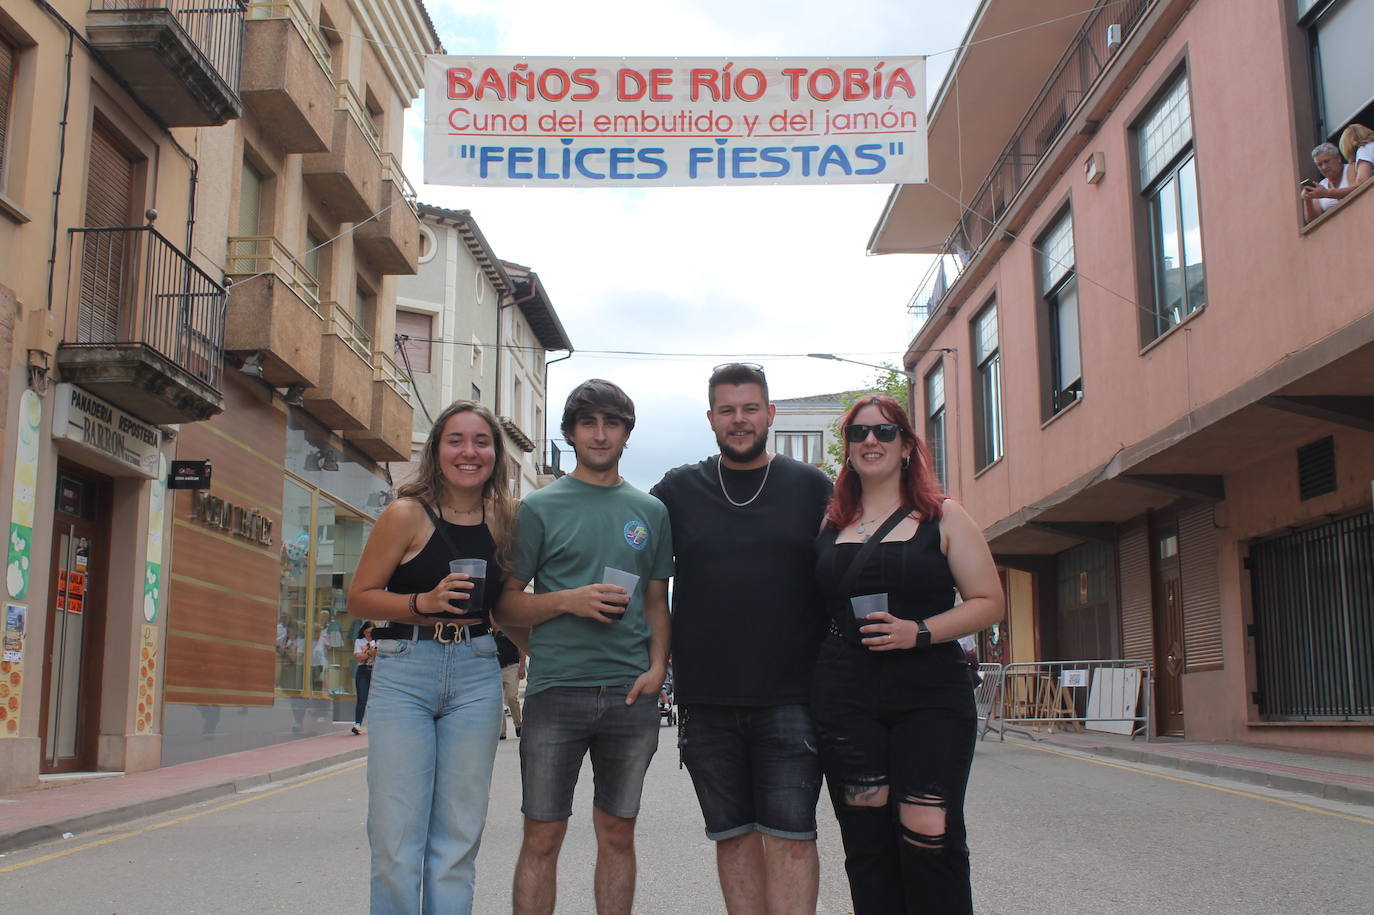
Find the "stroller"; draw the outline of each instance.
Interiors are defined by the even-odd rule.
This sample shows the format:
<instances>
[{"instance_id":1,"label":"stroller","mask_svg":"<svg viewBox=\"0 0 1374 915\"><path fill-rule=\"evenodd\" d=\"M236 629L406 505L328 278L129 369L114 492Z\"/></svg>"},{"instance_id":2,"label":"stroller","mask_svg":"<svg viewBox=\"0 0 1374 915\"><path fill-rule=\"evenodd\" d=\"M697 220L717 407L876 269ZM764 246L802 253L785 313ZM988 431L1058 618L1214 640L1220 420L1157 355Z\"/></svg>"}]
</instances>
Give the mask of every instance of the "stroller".
<instances>
[{"instance_id":1,"label":"stroller","mask_svg":"<svg viewBox=\"0 0 1374 915\"><path fill-rule=\"evenodd\" d=\"M659 692L658 707L660 718L660 726L666 723L669 727L678 725L678 712L675 703L672 681L668 679L664 683Z\"/></svg>"}]
</instances>

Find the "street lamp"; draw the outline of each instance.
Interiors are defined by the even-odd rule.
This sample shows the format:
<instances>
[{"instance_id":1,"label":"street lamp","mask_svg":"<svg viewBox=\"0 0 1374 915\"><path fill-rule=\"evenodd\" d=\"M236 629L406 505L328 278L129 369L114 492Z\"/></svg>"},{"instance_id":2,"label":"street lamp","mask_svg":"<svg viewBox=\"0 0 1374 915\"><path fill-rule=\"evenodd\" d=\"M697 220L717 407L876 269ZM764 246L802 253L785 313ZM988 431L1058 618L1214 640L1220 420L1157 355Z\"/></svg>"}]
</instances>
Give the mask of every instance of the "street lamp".
<instances>
[{"instance_id":1,"label":"street lamp","mask_svg":"<svg viewBox=\"0 0 1374 915\"><path fill-rule=\"evenodd\" d=\"M909 383L914 384L916 376L913 372L891 366L865 362L835 355L831 353L807 353L808 357L813 358L844 362L861 365L882 370L888 370L895 371L906 378Z\"/></svg>"}]
</instances>

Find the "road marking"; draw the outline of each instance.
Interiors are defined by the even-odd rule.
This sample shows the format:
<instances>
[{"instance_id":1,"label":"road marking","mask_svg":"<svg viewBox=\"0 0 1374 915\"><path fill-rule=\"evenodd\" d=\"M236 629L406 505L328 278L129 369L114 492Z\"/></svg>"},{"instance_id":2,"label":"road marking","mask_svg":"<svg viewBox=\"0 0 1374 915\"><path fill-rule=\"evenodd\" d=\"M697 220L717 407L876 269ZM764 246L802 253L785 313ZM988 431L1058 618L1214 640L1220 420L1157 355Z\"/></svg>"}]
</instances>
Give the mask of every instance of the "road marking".
<instances>
[{"instance_id":1,"label":"road marking","mask_svg":"<svg viewBox=\"0 0 1374 915\"><path fill-rule=\"evenodd\" d=\"M267 798L355 770L366 765L366 759L351 765L269 791L246 797L215 807L91 842L0 868L0 874L6 873L140 835L235 807Z\"/></svg>"},{"instance_id":2,"label":"road marking","mask_svg":"<svg viewBox=\"0 0 1374 915\"><path fill-rule=\"evenodd\" d=\"M1279 805L1363 824L1374 826L1374 819L1365 818L1321 809L1310 806L1235 789L1212 785L1189 779L1153 772L1135 767L1088 757L1015 742L1005 742L1009 746L1013 746L1019 749L1028 749L1153 777Z\"/></svg>"}]
</instances>

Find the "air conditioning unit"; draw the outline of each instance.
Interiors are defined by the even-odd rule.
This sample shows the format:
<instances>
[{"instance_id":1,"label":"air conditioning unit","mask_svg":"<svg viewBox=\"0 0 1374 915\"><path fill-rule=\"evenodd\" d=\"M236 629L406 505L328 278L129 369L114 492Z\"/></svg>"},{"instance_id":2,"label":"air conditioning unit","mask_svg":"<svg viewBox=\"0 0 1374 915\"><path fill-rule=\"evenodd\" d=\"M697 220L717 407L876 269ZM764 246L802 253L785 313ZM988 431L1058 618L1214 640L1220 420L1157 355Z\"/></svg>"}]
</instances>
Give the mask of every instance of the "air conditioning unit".
<instances>
[{"instance_id":1,"label":"air conditioning unit","mask_svg":"<svg viewBox=\"0 0 1374 915\"><path fill-rule=\"evenodd\" d=\"M1106 42L1108 53L1113 52L1120 47L1123 41L1123 32L1121 24L1117 23L1107 25L1106 38Z\"/></svg>"}]
</instances>

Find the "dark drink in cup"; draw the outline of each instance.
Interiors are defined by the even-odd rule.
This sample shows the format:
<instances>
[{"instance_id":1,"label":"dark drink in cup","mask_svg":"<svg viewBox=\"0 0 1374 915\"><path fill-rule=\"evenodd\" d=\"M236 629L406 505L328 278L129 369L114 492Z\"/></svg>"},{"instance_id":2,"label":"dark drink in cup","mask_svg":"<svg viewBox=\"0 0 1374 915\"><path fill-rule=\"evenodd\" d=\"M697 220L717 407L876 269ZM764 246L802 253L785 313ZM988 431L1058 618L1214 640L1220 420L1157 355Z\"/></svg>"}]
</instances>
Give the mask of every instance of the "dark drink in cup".
<instances>
[{"instance_id":1,"label":"dark drink in cup","mask_svg":"<svg viewBox=\"0 0 1374 915\"><path fill-rule=\"evenodd\" d=\"M485 598L486 572L486 560L478 558L455 559L450 562L450 574L466 574L473 587L465 600L457 600L452 602L455 612L437 614L441 618L465 618L480 617L483 613Z\"/></svg>"},{"instance_id":2,"label":"dark drink in cup","mask_svg":"<svg viewBox=\"0 0 1374 915\"><path fill-rule=\"evenodd\" d=\"M606 615L612 617L612 622L617 622L622 619L634 594L639 579L638 575L607 566L603 570L602 584L614 585L624 588L627 593L623 598L625 604L620 607L618 613L613 613L608 611Z\"/></svg>"}]
</instances>

